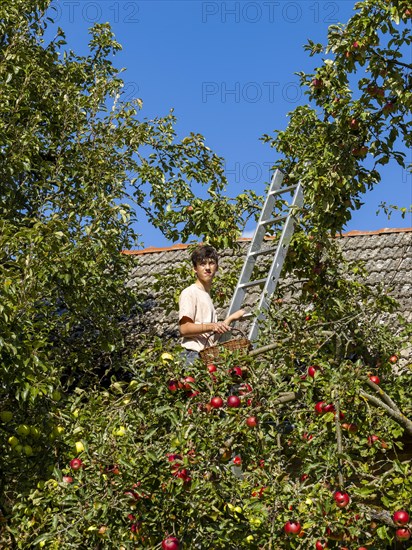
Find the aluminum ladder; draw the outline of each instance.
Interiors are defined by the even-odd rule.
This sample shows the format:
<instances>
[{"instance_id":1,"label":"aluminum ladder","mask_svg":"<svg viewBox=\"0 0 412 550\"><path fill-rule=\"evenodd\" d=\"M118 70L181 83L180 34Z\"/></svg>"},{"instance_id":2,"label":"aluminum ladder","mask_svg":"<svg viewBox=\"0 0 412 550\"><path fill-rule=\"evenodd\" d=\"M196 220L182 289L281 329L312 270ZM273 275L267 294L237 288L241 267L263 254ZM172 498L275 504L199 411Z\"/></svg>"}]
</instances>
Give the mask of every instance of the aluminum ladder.
<instances>
[{"instance_id":1,"label":"aluminum ladder","mask_svg":"<svg viewBox=\"0 0 412 550\"><path fill-rule=\"evenodd\" d=\"M248 338L253 342L257 337L260 322L265 318L265 313L269 306L271 296L275 291L294 230L294 217L296 209L301 207L303 203L303 191L301 183L289 186L282 187L284 175L278 168L273 175L254 235L251 241L239 279L228 310L227 316L242 308L247 288L264 284L257 308L251 313L245 314L244 319L253 317L253 319ZM268 255L273 253L274 257L266 278L264 279L251 280L256 261L259 256ZM267 232L267 227L283 223L281 234L276 246L265 249L261 248ZM285 193L293 193L293 198L288 206L286 215L274 216L276 201Z\"/></svg>"}]
</instances>

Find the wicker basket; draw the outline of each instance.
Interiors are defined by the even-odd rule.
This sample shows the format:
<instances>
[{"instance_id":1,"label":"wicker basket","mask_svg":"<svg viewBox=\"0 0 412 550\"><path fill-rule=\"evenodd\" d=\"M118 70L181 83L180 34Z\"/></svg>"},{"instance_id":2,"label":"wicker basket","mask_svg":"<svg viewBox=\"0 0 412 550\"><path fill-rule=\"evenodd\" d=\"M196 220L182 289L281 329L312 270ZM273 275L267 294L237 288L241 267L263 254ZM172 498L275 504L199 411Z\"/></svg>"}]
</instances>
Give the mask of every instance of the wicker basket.
<instances>
[{"instance_id":1,"label":"wicker basket","mask_svg":"<svg viewBox=\"0 0 412 550\"><path fill-rule=\"evenodd\" d=\"M199 354L201 359L206 365L212 362L218 362L222 348L231 351L243 351L245 356L252 347L251 341L245 337L244 333L239 329L232 328L231 333L236 332L240 333L240 338L232 338L232 339L206 348L200 351Z\"/></svg>"}]
</instances>

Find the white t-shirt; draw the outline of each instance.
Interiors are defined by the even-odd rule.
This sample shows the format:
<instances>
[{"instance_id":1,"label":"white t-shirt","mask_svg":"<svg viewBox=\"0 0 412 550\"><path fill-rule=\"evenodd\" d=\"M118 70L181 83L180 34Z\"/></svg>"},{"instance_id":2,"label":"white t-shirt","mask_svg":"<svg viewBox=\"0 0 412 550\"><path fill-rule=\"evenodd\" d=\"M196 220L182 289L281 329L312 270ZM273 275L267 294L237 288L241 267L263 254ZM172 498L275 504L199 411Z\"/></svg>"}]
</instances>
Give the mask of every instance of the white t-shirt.
<instances>
[{"instance_id":1,"label":"white t-shirt","mask_svg":"<svg viewBox=\"0 0 412 550\"><path fill-rule=\"evenodd\" d=\"M207 292L193 283L192 285L183 290L179 298L179 322L183 317L187 317L197 324L206 323L217 323L217 315L210 296ZM215 344L216 336L212 333L207 333L189 337L182 337L181 342L182 346L189 350L200 351L207 347Z\"/></svg>"}]
</instances>

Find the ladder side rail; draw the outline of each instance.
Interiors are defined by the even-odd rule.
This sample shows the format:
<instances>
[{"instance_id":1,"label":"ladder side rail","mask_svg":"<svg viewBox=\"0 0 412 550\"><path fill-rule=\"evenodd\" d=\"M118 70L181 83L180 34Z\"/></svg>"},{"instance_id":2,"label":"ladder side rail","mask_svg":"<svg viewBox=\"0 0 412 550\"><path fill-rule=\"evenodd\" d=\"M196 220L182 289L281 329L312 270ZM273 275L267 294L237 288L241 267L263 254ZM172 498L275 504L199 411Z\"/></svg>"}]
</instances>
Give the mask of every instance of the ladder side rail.
<instances>
[{"instance_id":1,"label":"ladder side rail","mask_svg":"<svg viewBox=\"0 0 412 550\"><path fill-rule=\"evenodd\" d=\"M276 198L275 194L279 189L283 180L283 174L280 170L276 170L272 177L270 188L265 200L250 246L248 253L253 252L260 249L260 247L266 234L265 223L270 219L276 202Z\"/></svg>"},{"instance_id":2,"label":"ladder side rail","mask_svg":"<svg viewBox=\"0 0 412 550\"><path fill-rule=\"evenodd\" d=\"M294 230L295 221L292 212L285 223L279 243L269 273L268 277L257 308L258 313L253 321L248 338L252 341L256 339L258 331L259 322L265 318L265 312L269 306L269 298L274 292L276 288L288 249ZM301 207L303 203L303 191L300 182L296 189L290 208Z\"/></svg>"},{"instance_id":3,"label":"ladder side rail","mask_svg":"<svg viewBox=\"0 0 412 550\"><path fill-rule=\"evenodd\" d=\"M226 316L230 315L241 308L246 291L238 286L249 281L257 258L249 253L259 251L266 233L265 227L261 222L266 220L272 213L276 199L275 196L268 193L266 197L265 202L260 215L258 224L255 231L246 256L237 285L227 312ZM284 175L278 168L273 175L270 186L270 192L278 190L282 183Z\"/></svg>"}]
</instances>

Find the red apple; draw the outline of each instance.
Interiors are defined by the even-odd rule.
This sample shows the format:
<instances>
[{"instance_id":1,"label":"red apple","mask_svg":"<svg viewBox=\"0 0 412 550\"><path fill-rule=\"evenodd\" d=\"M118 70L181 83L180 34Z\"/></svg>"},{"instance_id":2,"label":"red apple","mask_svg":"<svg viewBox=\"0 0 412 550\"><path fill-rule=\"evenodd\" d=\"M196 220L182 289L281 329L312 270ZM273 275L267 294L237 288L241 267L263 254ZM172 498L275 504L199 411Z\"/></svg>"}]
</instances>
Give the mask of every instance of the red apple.
<instances>
[{"instance_id":1,"label":"red apple","mask_svg":"<svg viewBox=\"0 0 412 550\"><path fill-rule=\"evenodd\" d=\"M404 541L408 540L411 536L411 533L409 529L404 527L401 527L396 530L395 535L396 539L400 541Z\"/></svg>"},{"instance_id":2,"label":"red apple","mask_svg":"<svg viewBox=\"0 0 412 550\"><path fill-rule=\"evenodd\" d=\"M351 129L355 130L359 128L359 123L357 119L353 118L349 121L349 125Z\"/></svg>"},{"instance_id":3,"label":"red apple","mask_svg":"<svg viewBox=\"0 0 412 550\"><path fill-rule=\"evenodd\" d=\"M176 459L178 461L180 461L182 460L182 456L178 454L175 454L171 453L173 454L168 454L167 457L169 462L175 463Z\"/></svg>"},{"instance_id":4,"label":"red apple","mask_svg":"<svg viewBox=\"0 0 412 550\"><path fill-rule=\"evenodd\" d=\"M62 479L63 482L66 483L71 483L73 482L73 478L70 476L63 476Z\"/></svg>"},{"instance_id":5,"label":"red apple","mask_svg":"<svg viewBox=\"0 0 412 550\"><path fill-rule=\"evenodd\" d=\"M398 359L398 356L394 354L389 357L389 362L393 364L397 363Z\"/></svg>"},{"instance_id":6,"label":"red apple","mask_svg":"<svg viewBox=\"0 0 412 550\"><path fill-rule=\"evenodd\" d=\"M326 404L324 401L320 401L316 403L315 408L315 412L318 414L322 414L326 411L324 411L324 406L325 408Z\"/></svg>"},{"instance_id":7,"label":"red apple","mask_svg":"<svg viewBox=\"0 0 412 550\"><path fill-rule=\"evenodd\" d=\"M325 404L323 408L323 412L335 412L335 408L333 404Z\"/></svg>"},{"instance_id":8,"label":"red apple","mask_svg":"<svg viewBox=\"0 0 412 550\"><path fill-rule=\"evenodd\" d=\"M314 89L319 89L323 87L323 81L320 79L314 78L311 83Z\"/></svg>"},{"instance_id":9,"label":"red apple","mask_svg":"<svg viewBox=\"0 0 412 550\"><path fill-rule=\"evenodd\" d=\"M340 491L337 491L333 494L335 502L339 508L343 508L347 506L350 502L350 498L348 493Z\"/></svg>"},{"instance_id":10,"label":"red apple","mask_svg":"<svg viewBox=\"0 0 412 550\"><path fill-rule=\"evenodd\" d=\"M353 423L343 423L342 426L342 428L350 432L351 433L355 433L358 431L358 427L357 424Z\"/></svg>"},{"instance_id":11,"label":"red apple","mask_svg":"<svg viewBox=\"0 0 412 550\"><path fill-rule=\"evenodd\" d=\"M241 406L241 401L239 397L234 395L232 395L228 397L227 402L228 407L235 408L237 408Z\"/></svg>"},{"instance_id":12,"label":"red apple","mask_svg":"<svg viewBox=\"0 0 412 550\"><path fill-rule=\"evenodd\" d=\"M301 530L301 526L299 522L291 521L287 521L284 526L284 529L285 533L295 535L295 534L299 534Z\"/></svg>"},{"instance_id":13,"label":"red apple","mask_svg":"<svg viewBox=\"0 0 412 550\"><path fill-rule=\"evenodd\" d=\"M356 147L352 149L352 155L356 157L365 157L368 151L368 147L366 146L362 146L360 147Z\"/></svg>"},{"instance_id":14,"label":"red apple","mask_svg":"<svg viewBox=\"0 0 412 550\"><path fill-rule=\"evenodd\" d=\"M78 470L83 467L83 463L80 458L75 458L71 460L69 464L70 464L70 468L73 470Z\"/></svg>"},{"instance_id":15,"label":"red apple","mask_svg":"<svg viewBox=\"0 0 412 550\"><path fill-rule=\"evenodd\" d=\"M212 373L217 371L217 369L216 365L212 364L209 364L207 367L209 373Z\"/></svg>"},{"instance_id":16,"label":"red apple","mask_svg":"<svg viewBox=\"0 0 412 550\"><path fill-rule=\"evenodd\" d=\"M318 540L315 545L315 550L324 550L328 549L327 543L322 543L322 542Z\"/></svg>"},{"instance_id":17,"label":"red apple","mask_svg":"<svg viewBox=\"0 0 412 550\"><path fill-rule=\"evenodd\" d=\"M223 399L220 397L213 397L210 402L211 406L216 409L219 408L221 408L223 405Z\"/></svg>"},{"instance_id":18,"label":"red apple","mask_svg":"<svg viewBox=\"0 0 412 550\"><path fill-rule=\"evenodd\" d=\"M228 372L233 376L234 376L242 378L244 375L243 371L242 371L241 367L237 366L235 366Z\"/></svg>"},{"instance_id":19,"label":"red apple","mask_svg":"<svg viewBox=\"0 0 412 550\"><path fill-rule=\"evenodd\" d=\"M252 490L251 496L254 497L261 498L263 494L266 489L266 486L262 486L259 490L253 491Z\"/></svg>"},{"instance_id":20,"label":"red apple","mask_svg":"<svg viewBox=\"0 0 412 550\"><path fill-rule=\"evenodd\" d=\"M233 463L238 466L241 465L242 461L241 457L238 455L236 455L233 459Z\"/></svg>"},{"instance_id":21,"label":"red apple","mask_svg":"<svg viewBox=\"0 0 412 550\"><path fill-rule=\"evenodd\" d=\"M380 384L380 378L376 375L371 375L370 377L369 375L369 380L378 385Z\"/></svg>"},{"instance_id":22,"label":"red apple","mask_svg":"<svg viewBox=\"0 0 412 550\"><path fill-rule=\"evenodd\" d=\"M184 378L183 388L186 390L191 390L192 388L192 384L195 383L195 379L191 376L189 376Z\"/></svg>"},{"instance_id":23,"label":"red apple","mask_svg":"<svg viewBox=\"0 0 412 550\"><path fill-rule=\"evenodd\" d=\"M163 540L161 546L162 546L162 550L179 550L179 541L176 537L172 536L168 536L167 538Z\"/></svg>"},{"instance_id":24,"label":"red apple","mask_svg":"<svg viewBox=\"0 0 412 550\"><path fill-rule=\"evenodd\" d=\"M377 91L378 87L375 85L369 85L366 89L367 93L371 96L373 97L377 95Z\"/></svg>"},{"instance_id":25,"label":"red apple","mask_svg":"<svg viewBox=\"0 0 412 550\"><path fill-rule=\"evenodd\" d=\"M245 395L252 392L252 387L250 384L246 383L242 383L240 386L239 390L239 394L241 395Z\"/></svg>"},{"instance_id":26,"label":"red apple","mask_svg":"<svg viewBox=\"0 0 412 550\"><path fill-rule=\"evenodd\" d=\"M173 473L174 476L178 478L183 480L184 483L187 483L191 481L191 478L189 472L186 468L182 468Z\"/></svg>"},{"instance_id":27,"label":"red apple","mask_svg":"<svg viewBox=\"0 0 412 550\"><path fill-rule=\"evenodd\" d=\"M178 381L174 380L170 380L168 383L168 389L173 392L178 390L179 388Z\"/></svg>"},{"instance_id":28,"label":"red apple","mask_svg":"<svg viewBox=\"0 0 412 550\"><path fill-rule=\"evenodd\" d=\"M312 365L308 367L308 375L314 378L316 374L320 369L320 367L315 365Z\"/></svg>"},{"instance_id":29,"label":"red apple","mask_svg":"<svg viewBox=\"0 0 412 550\"><path fill-rule=\"evenodd\" d=\"M371 446L377 441L379 441L379 436L372 434L373 435L369 435L367 439L367 443L370 447Z\"/></svg>"},{"instance_id":30,"label":"red apple","mask_svg":"<svg viewBox=\"0 0 412 550\"><path fill-rule=\"evenodd\" d=\"M385 104L382 110L384 114L392 113L395 109L396 108L394 103L390 102L389 102Z\"/></svg>"},{"instance_id":31,"label":"red apple","mask_svg":"<svg viewBox=\"0 0 412 550\"><path fill-rule=\"evenodd\" d=\"M396 511L395 511L392 517L393 520L396 526L403 526L409 522L409 513L404 510L398 510Z\"/></svg>"},{"instance_id":32,"label":"red apple","mask_svg":"<svg viewBox=\"0 0 412 550\"><path fill-rule=\"evenodd\" d=\"M105 472L111 473L115 475L119 475L120 473L120 472L119 468L117 464L115 464L108 466L105 470L107 471Z\"/></svg>"},{"instance_id":33,"label":"red apple","mask_svg":"<svg viewBox=\"0 0 412 550\"><path fill-rule=\"evenodd\" d=\"M253 416L251 416L246 419L246 425L251 428L255 428L258 424L258 420L257 417Z\"/></svg>"}]
</instances>

